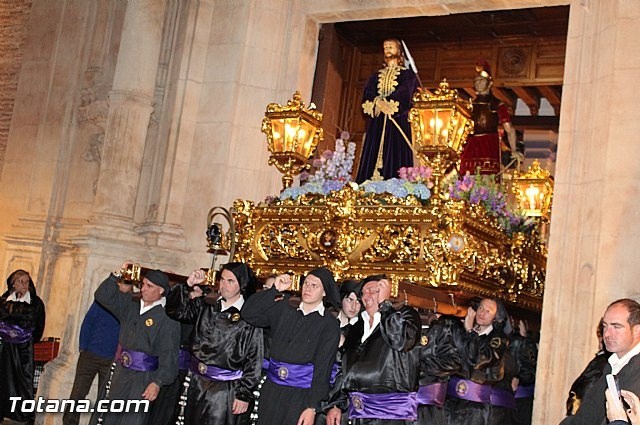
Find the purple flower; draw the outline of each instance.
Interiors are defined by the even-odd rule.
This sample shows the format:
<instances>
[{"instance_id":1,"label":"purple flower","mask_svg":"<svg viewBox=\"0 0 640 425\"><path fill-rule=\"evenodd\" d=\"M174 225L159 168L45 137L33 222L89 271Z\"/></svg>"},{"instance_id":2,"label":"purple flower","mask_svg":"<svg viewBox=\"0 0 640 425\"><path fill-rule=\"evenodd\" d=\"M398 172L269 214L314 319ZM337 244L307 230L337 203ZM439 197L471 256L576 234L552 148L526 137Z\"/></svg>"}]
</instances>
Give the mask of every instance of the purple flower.
<instances>
[{"instance_id":1,"label":"purple flower","mask_svg":"<svg viewBox=\"0 0 640 425\"><path fill-rule=\"evenodd\" d=\"M323 191L324 195L332 191L339 191L344 186L346 182L345 181L335 180L325 180L325 181L322 186Z\"/></svg>"}]
</instances>

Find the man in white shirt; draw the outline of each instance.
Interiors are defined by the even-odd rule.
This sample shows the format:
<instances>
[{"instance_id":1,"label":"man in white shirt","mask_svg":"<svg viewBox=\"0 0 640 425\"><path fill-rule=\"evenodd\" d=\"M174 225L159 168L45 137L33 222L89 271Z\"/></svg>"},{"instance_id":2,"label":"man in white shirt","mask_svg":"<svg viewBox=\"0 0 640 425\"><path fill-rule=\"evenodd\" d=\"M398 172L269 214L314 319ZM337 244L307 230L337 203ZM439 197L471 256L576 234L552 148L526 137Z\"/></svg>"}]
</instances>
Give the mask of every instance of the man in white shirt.
<instances>
[{"instance_id":1,"label":"man in white shirt","mask_svg":"<svg viewBox=\"0 0 640 425\"><path fill-rule=\"evenodd\" d=\"M327 425L338 425L342 423L342 415L347 415L353 425L368 425L389 424L398 425L413 424L417 418L418 357L411 352L421 338L421 326L420 317L416 310L406 305L396 310L391 303L391 283L384 275L376 275L364 279L362 289L362 302L365 310L361 314L361 320L357 322L347 336L343 346L344 352L342 359L342 377L338 379L341 391L336 391L327 414Z\"/></svg>"},{"instance_id":2,"label":"man in white shirt","mask_svg":"<svg viewBox=\"0 0 640 425\"><path fill-rule=\"evenodd\" d=\"M582 404L574 416L569 416L562 421L562 425L591 424L606 424L605 391L607 387L605 375L610 374L617 375L619 382L620 388L636 393L640 393L640 336L640 304L630 299L620 299L609 305L603 317L603 335L604 343L608 351L613 353L609 359L609 363L605 368L603 375L585 395Z\"/></svg>"},{"instance_id":3,"label":"man in white shirt","mask_svg":"<svg viewBox=\"0 0 640 425\"><path fill-rule=\"evenodd\" d=\"M304 278L300 290L301 302L297 309L282 299L283 292L288 290L292 284L291 276L284 274L276 277L274 284L271 288L257 293L247 300L242 311L243 318L257 327L271 327L271 349L266 381L260 395L257 425L313 425L321 402L328 396L331 367L336 355L340 333L337 319L325 309L323 301L337 308L340 300L339 295L332 272L324 266L310 271Z\"/></svg>"},{"instance_id":4,"label":"man in white shirt","mask_svg":"<svg viewBox=\"0 0 640 425\"><path fill-rule=\"evenodd\" d=\"M161 386L171 384L177 376L178 368L178 352L180 341L180 325L165 314L164 306L166 302L165 295L169 290L169 277L161 270L149 270L144 275L140 291L141 297L139 303L132 302L131 295L120 292L117 283L121 278L120 272L112 273L99 287L95 293L95 300L112 313L121 323L118 348L116 354L116 367L112 378L108 396L112 400L147 400L152 403L157 397ZM117 424L138 425L146 424L150 409L145 409L150 403L140 404L142 412L130 413L105 413L103 425ZM93 414L92 424L98 419L98 414ZM130 262L124 262L122 269L126 268Z\"/></svg>"},{"instance_id":5,"label":"man in white shirt","mask_svg":"<svg viewBox=\"0 0 640 425\"><path fill-rule=\"evenodd\" d=\"M257 284L255 275L249 266L240 262L232 262L224 265L220 272L218 290L220 297L216 300L205 297L192 297L194 290L206 280L206 273L202 270L195 270L188 278L186 283L180 283L173 287L169 295L166 309L169 316L183 323L194 324L190 347L191 359L189 366L192 375L187 394L185 413L185 423L234 424L249 424L251 407L260 378L263 355L262 329L258 329L241 319L241 311L247 298L255 292Z\"/></svg>"}]
</instances>

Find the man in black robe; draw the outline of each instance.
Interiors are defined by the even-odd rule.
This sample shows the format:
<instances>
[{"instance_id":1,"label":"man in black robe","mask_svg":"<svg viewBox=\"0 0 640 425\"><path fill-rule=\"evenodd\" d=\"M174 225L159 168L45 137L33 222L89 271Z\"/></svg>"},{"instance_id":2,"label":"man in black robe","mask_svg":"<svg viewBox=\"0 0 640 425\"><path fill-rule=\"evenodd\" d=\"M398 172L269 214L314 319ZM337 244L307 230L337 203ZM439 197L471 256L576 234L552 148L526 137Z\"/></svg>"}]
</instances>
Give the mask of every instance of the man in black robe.
<instances>
[{"instance_id":1,"label":"man in black robe","mask_svg":"<svg viewBox=\"0 0 640 425\"><path fill-rule=\"evenodd\" d=\"M0 382L0 422L5 418L31 423L35 420L32 412L12 411L10 397L19 397L23 400L33 400L34 396L33 380L34 376L34 369L33 344L41 339L45 324L45 309L42 300L37 296L34 284L29 274L23 270L16 270L7 279L8 290L0 298Z\"/></svg>"},{"instance_id":2,"label":"man in black robe","mask_svg":"<svg viewBox=\"0 0 640 425\"><path fill-rule=\"evenodd\" d=\"M287 302L279 301L281 294L291 286L292 282L290 275L281 275L277 277L272 288L256 294L247 300L242 311L243 318L257 327L271 327L271 341L269 365L266 381L262 387L258 412L258 425L312 425L321 402L328 395L331 368L335 358L340 335L339 324L335 317L325 310L323 298L337 308L339 300L338 292L332 272L325 268L311 270L304 280L301 289L301 303L297 309Z\"/></svg>"},{"instance_id":3,"label":"man in black robe","mask_svg":"<svg viewBox=\"0 0 640 425\"><path fill-rule=\"evenodd\" d=\"M222 425L250 424L250 414L254 397L253 393L259 383L263 356L263 337L261 329L257 329L241 318L241 311L246 299L256 291L256 278L251 269L243 263L235 262L223 265L220 276L220 297L214 301L206 297L191 297L191 290L206 279L205 272L201 270L194 271L188 278L186 284L182 283L173 288L169 296L167 306L167 314L176 320L195 324L191 341L191 374L185 412L185 424Z\"/></svg>"},{"instance_id":4,"label":"man in black robe","mask_svg":"<svg viewBox=\"0 0 640 425\"><path fill-rule=\"evenodd\" d=\"M413 350L418 350L420 369L419 387L417 397L419 405L418 412L418 425L446 425L446 419L444 406L449 378L460 370L462 364L459 352L454 342L454 334L465 330L457 317L442 316L438 318L433 318L425 329L423 325L423 334L419 346Z\"/></svg>"},{"instance_id":5,"label":"man in black robe","mask_svg":"<svg viewBox=\"0 0 640 425\"><path fill-rule=\"evenodd\" d=\"M516 408L514 420L515 424L520 425L531 425L533 406L533 401L535 386L535 379L537 364L537 358L538 352L536 343L528 331L526 321L518 320L518 332L513 332L509 337L509 350L517 365L517 373L515 383L515 392Z\"/></svg>"},{"instance_id":6,"label":"man in black robe","mask_svg":"<svg viewBox=\"0 0 640 425\"><path fill-rule=\"evenodd\" d=\"M607 350L612 353L602 375L593 386L585 395L584 399L575 415L566 417L560 425L586 425L606 423L605 391L607 391L606 374L612 374L618 377L620 389L630 391L636 394L640 394L640 304L630 299L620 299L609 305L603 317L603 338Z\"/></svg>"},{"instance_id":7,"label":"man in black robe","mask_svg":"<svg viewBox=\"0 0 640 425\"><path fill-rule=\"evenodd\" d=\"M408 306L396 310L390 303L391 283L381 274L364 279L362 289L362 301L365 310L361 314L361 320L356 323L347 336L344 345L344 353L342 357L342 370L338 378L340 390L332 401L332 406L327 413L327 425L340 425L343 415L348 415L351 423L355 425L368 425L387 424L398 425L413 424L417 418L418 356L411 352L421 338L421 324L420 317L416 310Z\"/></svg>"},{"instance_id":8,"label":"man in black robe","mask_svg":"<svg viewBox=\"0 0 640 425\"><path fill-rule=\"evenodd\" d=\"M326 425L326 414L324 412L329 401L333 396L335 391L339 390L339 385L336 385L336 379L341 369L341 360L343 352L343 344L349 332L359 320L359 315L361 307L361 282L357 280L346 280L340 284L339 290L341 301L341 307L337 317L340 325L340 339L335 361L332 367L330 383L331 387L327 400L323 400L321 411L317 413L315 423L317 425ZM343 421L344 425L348 422Z\"/></svg>"},{"instance_id":9,"label":"man in black robe","mask_svg":"<svg viewBox=\"0 0 640 425\"><path fill-rule=\"evenodd\" d=\"M408 117L412 97L419 85L415 72L405 67L405 62L400 41L396 39L388 39L383 42L384 58L385 66L370 77L364 89L362 108L365 114L369 116L356 181L360 183L373 177L386 179L398 177L398 170L402 167L413 167L413 152L411 146L411 131Z\"/></svg>"},{"instance_id":10,"label":"man in black robe","mask_svg":"<svg viewBox=\"0 0 640 425\"><path fill-rule=\"evenodd\" d=\"M566 415L570 416L575 414L579 408L585 395L591 387L593 387L598 380L603 374L605 368L608 363L608 359L612 354L605 349L602 333L602 318L596 328L596 334L598 341L598 351L594 357L587 365L581 374L573 383L570 389L566 403L567 411Z\"/></svg>"},{"instance_id":11,"label":"man in black robe","mask_svg":"<svg viewBox=\"0 0 640 425\"><path fill-rule=\"evenodd\" d=\"M151 270L145 273L140 291L141 297L139 302L133 301L131 295L120 292L117 283L121 276L117 273L112 273L99 287L95 293L95 300L114 314L121 324L118 349L116 353L116 366L112 377L108 395L109 400L148 400L150 405L157 397L161 387L172 383L176 378L178 370L178 355L180 340L180 324L167 316L164 309L166 301L164 295L169 289L169 280L167 275L159 270ZM124 413L103 413L104 425L124 424L129 425L143 425L147 423L150 408L145 413L144 404L140 403L141 411ZM131 262L125 262L120 269L125 269ZM98 418L94 415L91 422L95 422Z\"/></svg>"},{"instance_id":12,"label":"man in black robe","mask_svg":"<svg viewBox=\"0 0 640 425\"><path fill-rule=\"evenodd\" d=\"M509 353L506 329L510 330L506 309L498 299L485 298L474 308L470 306L464 323L466 331L456 343L465 366L458 375L451 378L449 382L446 404L448 423L452 425L508 425L512 423L515 406L515 400L512 388L512 382L517 370L516 363Z\"/></svg>"}]
</instances>

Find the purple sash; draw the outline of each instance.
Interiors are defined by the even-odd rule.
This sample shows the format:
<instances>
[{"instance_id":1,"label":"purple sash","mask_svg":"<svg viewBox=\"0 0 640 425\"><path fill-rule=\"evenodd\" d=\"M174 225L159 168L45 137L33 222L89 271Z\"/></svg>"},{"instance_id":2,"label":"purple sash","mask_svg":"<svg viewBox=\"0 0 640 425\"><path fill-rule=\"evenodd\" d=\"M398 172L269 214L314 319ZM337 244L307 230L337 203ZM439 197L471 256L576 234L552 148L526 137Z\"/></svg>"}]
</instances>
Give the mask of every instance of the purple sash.
<instances>
[{"instance_id":1,"label":"purple sash","mask_svg":"<svg viewBox=\"0 0 640 425\"><path fill-rule=\"evenodd\" d=\"M334 386L336 378L341 366L340 363L336 362L334 362L332 366L330 380L330 385Z\"/></svg>"},{"instance_id":2,"label":"purple sash","mask_svg":"<svg viewBox=\"0 0 640 425\"><path fill-rule=\"evenodd\" d=\"M516 405L514 396L512 392L504 389L498 388L493 388L490 398L490 402L492 406L502 407L512 409L516 409Z\"/></svg>"},{"instance_id":3,"label":"purple sash","mask_svg":"<svg viewBox=\"0 0 640 425\"><path fill-rule=\"evenodd\" d=\"M271 358L269 362L269 367L267 371L267 378L276 384L304 389L311 388L313 376L314 366L312 363L302 364L292 364L278 361Z\"/></svg>"},{"instance_id":4,"label":"purple sash","mask_svg":"<svg viewBox=\"0 0 640 425\"><path fill-rule=\"evenodd\" d=\"M195 356L191 356L191 371L211 380L222 381L232 381L240 379L243 375L243 370L229 370L215 366L206 364L200 361Z\"/></svg>"},{"instance_id":5,"label":"purple sash","mask_svg":"<svg viewBox=\"0 0 640 425\"><path fill-rule=\"evenodd\" d=\"M518 386L518 387L514 395L515 399L526 398L532 398L534 397L535 385L529 385L527 386Z\"/></svg>"},{"instance_id":6,"label":"purple sash","mask_svg":"<svg viewBox=\"0 0 640 425\"><path fill-rule=\"evenodd\" d=\"M8 343L13 344L25 343L29 341L32 337L33 329L24 329L16 325L12 325L2 321L0 321L0 339Z\"/></svg>"},{"instance_id":7,"label":"purple sash","mask_svg":"<svg viewBox=\"0 0 640 425\"><path fill-rule=\"evenodd\" d=\"M269 369L270 362L269 359L263 358L262 365L262 369L266 370L265 371Z\"/></svg>"},{"instance_id":8,"label":"purple sash","mask_svg":"<svg viewBox=\"0 0 640 425\"><path fill-rule=\"evenodd\" d=\"M418 404L425 405L433 405L441 407L445 404L444 403L447 391L447 382L441 382L439 383L434 383L427 385L419 387L417 394L417 398Z\"/></svg>"},{"instance_id":9,"label":"purple sash","mask_svg":"<svg viewBox=\"0 0 640 425\"><path fill-rule=\"evenodd\" d=\"M124 348L120 345L117 346L116 359L121 366L127 369L144 372L151 371L155 371L158 367L158 357L156 356L149 355L143 352L135 351Z\"/></svg>"},{"instance_id":10,"label":"purple sash","mask_svg":"<svg viewBox=\"0 0 640 425\"><path fill-rule=\"evenodd\" d=\"M491 399L492 389L491 385L482 385L469 380L463 379L456 377L451 377L448 386L447 395L453 397L480 403L490 403Z\"/></svg>"},{"instance_id":11,"label":"purple sash","mask_svg":"<svg viewBox=\"0 0 640 425\"><path fill-rule=\"evenodd\" d=\"M349 392L349 406L348 413L350 419L366 418L371 419L398 420L416 420L418 403L416 392L404 393L386 393L376 394L356 392Z\"/></svg>"},{"instance_id":12,"label":"purple sash","mask_svg":"<svg viewBox=\"0 0 640 425\"><path fill-rule=\"evenodd\" d=\"M179 370L189 370L189 366L191 361L191 353L188 351L184 349L180 349L179 352L178 364Z\"/></svg>"}]
</instances>

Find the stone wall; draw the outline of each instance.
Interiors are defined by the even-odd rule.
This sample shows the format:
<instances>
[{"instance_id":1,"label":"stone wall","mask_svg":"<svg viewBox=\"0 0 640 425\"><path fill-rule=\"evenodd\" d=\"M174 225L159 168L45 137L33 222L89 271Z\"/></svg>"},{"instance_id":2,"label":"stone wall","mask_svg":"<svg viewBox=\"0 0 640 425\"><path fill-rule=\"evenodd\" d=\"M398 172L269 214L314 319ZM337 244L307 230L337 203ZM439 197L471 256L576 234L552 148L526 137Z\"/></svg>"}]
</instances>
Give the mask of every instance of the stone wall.
<instances>
[{"instance_id":1,"label":"stone wall","mask_svg":"<svg viewBox=\"0 0 640 425\"><path fill-rule=\"evenodd\" d=\"M0 3L0 122L0 173L3 164L17 86L19 72L22 62L23 52L32 0L15 0Z\"/></svg>"}]
</instances>

